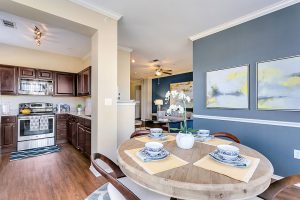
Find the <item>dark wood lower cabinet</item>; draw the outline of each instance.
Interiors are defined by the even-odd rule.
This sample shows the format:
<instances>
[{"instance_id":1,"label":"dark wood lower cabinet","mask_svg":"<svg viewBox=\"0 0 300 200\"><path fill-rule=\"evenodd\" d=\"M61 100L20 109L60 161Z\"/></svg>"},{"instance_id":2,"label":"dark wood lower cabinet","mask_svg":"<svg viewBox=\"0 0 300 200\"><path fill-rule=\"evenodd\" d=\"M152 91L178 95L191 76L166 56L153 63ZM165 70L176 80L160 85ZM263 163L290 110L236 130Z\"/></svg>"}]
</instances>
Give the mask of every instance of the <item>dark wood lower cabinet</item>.
<instances>
[{"instance_id":1,"label":"dark wood lower cabinet","mask_svg":"<svg viewBox=\"0 0 300 200\"><path fill-rule=\"evenodd\" d=\"M91 121L92 120L79 117L72 115L68 115L66 123L66 140L76 148L86 155L88 157L90 157L91 153ZM61 122L57 121L57 131L58 131L62 132L63 128L59 128L61 124ZM64 120L62 119L62 115L58 115L56 116L60 116L60 120ZM56 137L58 138L59 133Z\"/></svg>"},{"instance_id":2,"label":"dark wood lower cabinet","mask_svg":"<svg viewBox=\"0 0 300 200\"><path fill-rule=\"evenodd\" d=\"M2 117L1 118L1 124L0 131L1 129L0 136L0 152L5 153L13 151L15 151L17 146L17 138L16 121L16 117L14 116L4 116Z\"/></svg>"},{"instance_id":3,"label":"dark wood lower cabinet","mask_svg":"<svg viewBox=\"0 0 300 200\"><path fill-rule=\"evenodd\" d=\"M78 149L84 152L85 146L85 127L80 124L79 123L77 127L78 139Z\"/></svg>"}]
</instances>

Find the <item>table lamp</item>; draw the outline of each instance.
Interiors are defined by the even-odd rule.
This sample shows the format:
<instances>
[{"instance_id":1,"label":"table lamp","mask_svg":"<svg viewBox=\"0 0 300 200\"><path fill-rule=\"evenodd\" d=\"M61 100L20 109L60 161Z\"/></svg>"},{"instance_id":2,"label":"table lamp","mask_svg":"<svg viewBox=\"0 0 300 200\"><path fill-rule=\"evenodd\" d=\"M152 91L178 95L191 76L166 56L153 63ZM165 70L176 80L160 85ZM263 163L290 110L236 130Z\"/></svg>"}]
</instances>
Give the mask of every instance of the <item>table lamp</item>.
<instances>
[{"instance_id":1,"label":"table lamp","mask_svg":"<svg viewBox=\"0 0 300 200\"><path fill-rule=\"evenodd\" d=\"M163 105L163 100L161 99L156 99L154 102L154 103L157 107L157 111L160 111L161 109L161 105Z\"/></svg>"}]
</instances>

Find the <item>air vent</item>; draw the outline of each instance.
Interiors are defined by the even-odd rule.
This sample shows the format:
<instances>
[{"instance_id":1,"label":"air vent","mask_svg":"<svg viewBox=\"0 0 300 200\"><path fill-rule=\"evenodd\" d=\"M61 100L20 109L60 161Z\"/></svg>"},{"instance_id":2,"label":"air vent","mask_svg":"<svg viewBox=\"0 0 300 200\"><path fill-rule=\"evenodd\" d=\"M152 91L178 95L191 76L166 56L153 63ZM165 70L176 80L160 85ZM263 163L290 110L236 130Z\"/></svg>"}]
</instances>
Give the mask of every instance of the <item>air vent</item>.
<instances>
[{"instance_id":1,"label":"air vent","mask_svg":"<svg viewBox=\"0 0 300 200\"><path fill-rule=\"evenodd\" d=\"M1 20L4 26L11 28L16 28L16 23L8 20L3 19Z\"/></svg>"}]
</instances>

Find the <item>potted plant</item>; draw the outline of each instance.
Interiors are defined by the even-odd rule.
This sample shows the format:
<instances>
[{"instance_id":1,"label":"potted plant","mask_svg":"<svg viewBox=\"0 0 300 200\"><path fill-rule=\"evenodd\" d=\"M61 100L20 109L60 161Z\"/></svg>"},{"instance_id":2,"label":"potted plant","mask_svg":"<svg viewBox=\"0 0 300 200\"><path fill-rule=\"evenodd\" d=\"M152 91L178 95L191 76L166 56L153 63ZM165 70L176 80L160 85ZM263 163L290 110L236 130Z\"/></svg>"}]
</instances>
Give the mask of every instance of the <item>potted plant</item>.
<instances>
[{"instance_id":1,"label":"potted plant","mask_svg":"<svg viewBox=\"0 0 300 200\"><path fill-rule=\"evenodd\" d=\"M82 106L83 108L82 104L77 104L76 109L77 107L77 112L81 112L82 110Z\"/></svg>"},{"instance_id":2,"label":"potted plant","mask_svg":"<svg viewBox=\"0 0 300 200\"><path fill-rule=\"evenodd\" d=\"M193 147L195 140L194 135L193 137L192 132L195 130L189 129L188 130L187 123L187 119L186 104L191 101L191 97L187 96L182 92L172 91L168 91L165 96L166 103L168 103L171 95L173 99L177 99L177 103L176 105L172 104L167 111L168 114L172 114L172 112L177 112L183 115L183 125L181 122L181 128L179 129L171 129L174 130L178 130L179 132L176 136L176 142L178 147L184 149L190 149Z\"/></svg>"}]
</instances>

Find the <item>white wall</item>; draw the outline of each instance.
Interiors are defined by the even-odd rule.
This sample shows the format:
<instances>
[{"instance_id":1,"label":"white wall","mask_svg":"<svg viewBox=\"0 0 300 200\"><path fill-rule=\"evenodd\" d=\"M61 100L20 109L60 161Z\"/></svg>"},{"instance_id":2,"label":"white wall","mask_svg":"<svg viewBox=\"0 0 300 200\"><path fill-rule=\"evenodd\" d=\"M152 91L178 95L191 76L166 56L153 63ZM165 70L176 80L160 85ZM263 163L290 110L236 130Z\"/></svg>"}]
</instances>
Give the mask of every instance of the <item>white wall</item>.
<instances>
[{"instance_id":1,"label":"white wall","mask_svg":"<svg viewBox=\"0 0 300 200\"><path fill-rule=\"evenodd\" d=\"M130 73L131 57L131 53L127 51L121 50L119 48L118 53L118 91L120 95L120 100L130 100Z\"/></svg>"},{"instance_id":2,"label":"white wall","mask_svg":"<svg viewBox=\"0 0 300 200\"><path fill-rule=\"evenodd\" d=\"M64 55L51 53L30 49L19 47L9 45L0 43L0 64L4 64L11 65L26 67L34 68L47 69L57 71L61 71L77 73L86 67L83 65L83 61L81 58L68 56Z\"/></svg>"},{"instance_id":3,"label":"white wall","mask_svg":"<svg viewBox=\"0 0 300 200\"><path fill-rule=\"evenodd\" d=\"M152 79L143 79L142 84L142 89L141 87L142 92L141 99L141 119L144 120L148 119L152 119L152 115L151 117L152 111Z\"/></svg>"}]
</instances>

